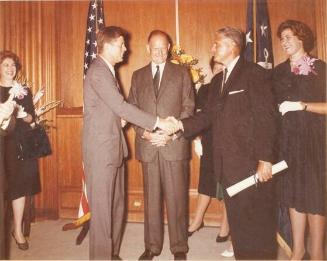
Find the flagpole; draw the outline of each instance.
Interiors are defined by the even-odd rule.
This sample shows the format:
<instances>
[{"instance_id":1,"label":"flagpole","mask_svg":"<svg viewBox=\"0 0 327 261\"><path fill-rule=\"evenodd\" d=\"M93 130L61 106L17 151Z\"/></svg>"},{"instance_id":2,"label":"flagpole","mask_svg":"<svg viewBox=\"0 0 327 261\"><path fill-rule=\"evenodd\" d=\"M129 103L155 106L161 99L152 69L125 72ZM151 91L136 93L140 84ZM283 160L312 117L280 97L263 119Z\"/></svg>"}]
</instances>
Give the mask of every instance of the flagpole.
<instances>
[{"instance_id":1,"label":"flagpole","mask_svg":"<svg viewBox=\"0 0 327 261\"><path fill-rule=\"evenodd\" d=\"M175 0L175 16L176 22L175 20L176 30L176 45L178 46L180 45L179 34L179 8L178 10L179 5L178 0Z\"/></svg>"},{"instance_id":2,"label":"flagpole","mask_svg":"<svg viewBox=\"0 0 327 261\"><path fill-rule=\"evenodd\" d=\"M253 0L253 57L254 55L253 60L256 64L257 63L256 54L257 41L256 28L256 0Z\"/></svg>"}]
</instances>

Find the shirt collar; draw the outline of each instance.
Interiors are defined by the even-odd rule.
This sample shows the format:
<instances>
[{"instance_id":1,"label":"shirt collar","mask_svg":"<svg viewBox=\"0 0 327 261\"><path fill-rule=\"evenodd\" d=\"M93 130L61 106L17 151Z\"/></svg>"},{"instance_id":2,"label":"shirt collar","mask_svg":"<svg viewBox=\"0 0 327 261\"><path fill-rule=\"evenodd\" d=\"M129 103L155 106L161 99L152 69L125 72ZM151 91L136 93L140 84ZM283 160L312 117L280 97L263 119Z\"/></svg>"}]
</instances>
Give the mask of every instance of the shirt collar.
<instances>
[{"instance_id":1,"label":"shirt collar","mask_svg":"<svg viewBox=\"0 0 327 261\"><path fill-rule=\"evenodd\" d=\"M115 77L115 71L114 66L109 63L103 56L99 55L100 58L101 56L101 58L108 66L110 70L114 77Z\"/></svg>"},{"instance_id":2,"label":"shirt collar","mask_svg":"<svg viewBox=\"0 0 327 261\"><path fill-rule=\"evenodd\" d=\"M151 63L151 67L153 76L155 74L157 69L157 65L159 65L160 73L160 74L162 73L165 66L166 62L160 64L156 64L152 62Z\"/></svg>"},{"instance_id":3,"label":"shirt collar","mask_svg":"<svg viewBox=\"0 0 327 261\"><path fill-rule=\"evenodd\" d=\"M233 61L226 67L227 69L227 75L229 75L232 71L234 68L240 57L241 56L238 56L233 59L235 60L231 60Z\"/></svg>"}]
</instances>

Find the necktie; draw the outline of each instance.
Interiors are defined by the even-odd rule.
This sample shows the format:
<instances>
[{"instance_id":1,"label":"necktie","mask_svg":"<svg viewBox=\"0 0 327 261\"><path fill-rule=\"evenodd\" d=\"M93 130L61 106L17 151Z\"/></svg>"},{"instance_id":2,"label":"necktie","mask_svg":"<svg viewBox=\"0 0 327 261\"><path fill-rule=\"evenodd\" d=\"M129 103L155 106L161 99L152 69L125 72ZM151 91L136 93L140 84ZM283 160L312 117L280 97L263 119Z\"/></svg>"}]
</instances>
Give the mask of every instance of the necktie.
<instances>
[{"instance_id":1,"label":"necktie","mask_svg":"<svg viewBox=\"0 0 327 261\"><path fill-rule=\"evenodd\" d=\"M223 71L223 77L221 85L221 93L223 93L224 86L226 81L227 75L227 69L226 67Z\"/></svg>"},{"instance_id":2,"label":"necktie","mask_svg":"<svg viewBox=\"0 0 327 261\"><path fill-rule=\"evenodd\" d=\"M160 76L160 72L159 65L156 66L157 69L153 79L153 80L154 91L157 98L158 95L159 88Z\"/></svg>"}]
</instances>

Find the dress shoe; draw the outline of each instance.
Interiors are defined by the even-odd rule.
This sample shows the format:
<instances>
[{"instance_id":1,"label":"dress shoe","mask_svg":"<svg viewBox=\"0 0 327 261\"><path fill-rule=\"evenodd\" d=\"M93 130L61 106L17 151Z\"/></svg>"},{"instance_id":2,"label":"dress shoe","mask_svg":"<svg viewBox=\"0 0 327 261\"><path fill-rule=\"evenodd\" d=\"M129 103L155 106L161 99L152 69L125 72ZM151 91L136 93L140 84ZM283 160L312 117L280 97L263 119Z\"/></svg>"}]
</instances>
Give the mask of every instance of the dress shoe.
<instances>
[{"instance_id":1,"label":"dress shoe","mask_svg":"<svg viewBox=\"0 0 327 261\"><path fill-rule=\"evenodd\" d=\"M146 249L139 258L138 260L151 260L155 257L153 256L157 256L160 254L156 254L154 253L150 250L148 250Z\"/></svg>"},{"instance_id":2,"label":"dress shoe","mask_svg":"<svg viewBox=\"0 0 327 261\"><path fill-rule=\"evenodd\" d=\"M118 255L112 255L112 259L110 260L124 260Z\"/></svg>"},{"instance_id":3,"label":"dress shoe","mask_svg":"<svg viewBox=\"0 0 327 261\"><path fill-rule=\"evenodd\" d=\"M225 250L221 253L221 256L226 257L233 257L234 255L234 251L231 251L227 249Z\"/></svg>"},{"instance_id":4,"label":"dress shoe","mask_svg":"<svg viewBox=\"0 0 327 261\"><path fill-rule=\"evenodd\" d=\"M229 236L229 232L226 236L221 236L218 234L216 238L216 242L219 243L227 241Z\"/></svg>"},{"instance_id":5,"label":"dress shoe","mask_svg":"<svg viewBox=\"0 0 327 261\"><path fill-rule=\"evenodd\" d=\"M204 227L204 223L203 220L199 227L195 230L191 232L189 230L188 233L188 237L191 237L192 236L194 232L198 231L202 228Z\"/></svg>"},{"instance_id":6,"label":"dress shoe","mask_svg":"<svg viewBox=\"0 0 327 261\"><path fill-rule=\"evenodd\" d=\"M174 260L187 260L187 257L185 252L176 252L178 253L174 253Z\"/></svg>"},{"instance_id":7,"label":"dress shoe","mask_svg":"<svg viewBox=\"0 0 327 261\"><path fill-rule=\"evenodd\" d=\"M25 238L25 242L23 243L19 243L15 237L14 232L11 232L11 234L17 245L19 249L23 250L27 250L29 249L29 245L26 239Z\"/></svg>"}]
</instances>

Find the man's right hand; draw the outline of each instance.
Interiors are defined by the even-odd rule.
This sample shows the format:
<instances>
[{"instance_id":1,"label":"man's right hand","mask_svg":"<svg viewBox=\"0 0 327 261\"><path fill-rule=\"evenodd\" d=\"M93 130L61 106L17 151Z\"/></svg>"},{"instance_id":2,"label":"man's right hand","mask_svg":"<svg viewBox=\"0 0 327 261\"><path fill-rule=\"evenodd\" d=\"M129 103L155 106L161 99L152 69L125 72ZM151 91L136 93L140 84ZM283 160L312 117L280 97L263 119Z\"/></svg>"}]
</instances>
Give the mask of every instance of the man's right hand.
<instances>
[{"instance_id":1,"label":"man's right hand","mask_svg":"<svg viewBox=\"0 0 327 261\"><path fill-rule=\"evenodd\" d=\"M173 117L166 117L168 118L164 119L159 118L158 127L164 131L169 135L170 135L176 132L180 129L180 127L177 120Z\"/></svg>"}]
</instances>

